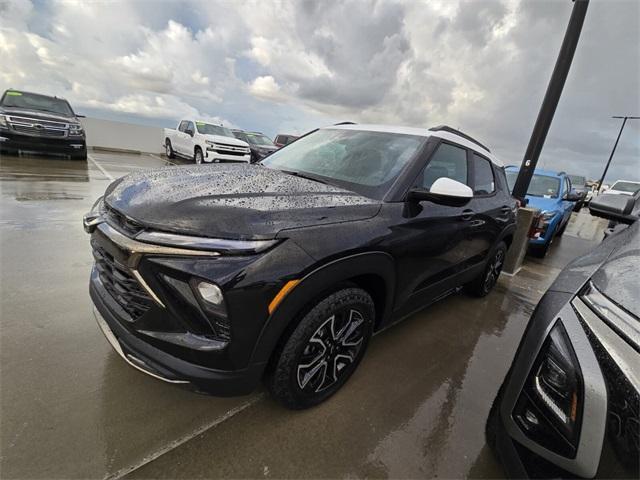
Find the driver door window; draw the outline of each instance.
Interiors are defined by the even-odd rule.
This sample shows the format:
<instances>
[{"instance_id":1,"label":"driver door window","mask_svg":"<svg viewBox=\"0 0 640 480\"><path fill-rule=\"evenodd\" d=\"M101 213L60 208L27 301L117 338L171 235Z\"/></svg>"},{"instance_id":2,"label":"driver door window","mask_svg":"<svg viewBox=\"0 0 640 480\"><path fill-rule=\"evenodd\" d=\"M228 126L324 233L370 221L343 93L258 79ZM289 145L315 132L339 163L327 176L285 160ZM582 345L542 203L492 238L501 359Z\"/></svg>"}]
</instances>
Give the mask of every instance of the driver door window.
<instances>
[{"instance_id":1,"label":"driver door window","mask_svg":"<svg viewBox=\"0 0 640 480\"><path fill-rule=\"evenodd\" d=\"M419 186L428 190L436 180L442 177L446 177L460 182L464 184L468 184L467 161L467 153L465 149L445 143L441 143L436 152L432 155L431 159L423 171L417 183Z\"/></svg>"}]
</instances>

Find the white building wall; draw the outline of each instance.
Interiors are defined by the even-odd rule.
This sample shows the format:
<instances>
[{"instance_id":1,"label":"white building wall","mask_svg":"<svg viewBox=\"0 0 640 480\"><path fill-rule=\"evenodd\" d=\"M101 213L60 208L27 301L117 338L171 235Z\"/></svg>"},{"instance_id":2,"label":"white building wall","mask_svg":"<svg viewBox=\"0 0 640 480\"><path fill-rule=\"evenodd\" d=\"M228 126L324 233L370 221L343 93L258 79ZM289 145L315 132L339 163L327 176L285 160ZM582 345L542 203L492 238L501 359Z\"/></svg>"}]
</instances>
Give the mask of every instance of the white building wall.
<instances>
[{"instance_id":1,"label":"white building wall","mask_svg":"<svg viewBox=\"0 0 640 480\"><path fill-rule=\"evenodd\" d=\"M87 138L87 145L90 147L96 147L127 150L154 153L159 153L163 151L163 129L159 127L153 127L127 123L91 118L83 118L81 120L86 132Z\"/></svg>"}]
</instances>

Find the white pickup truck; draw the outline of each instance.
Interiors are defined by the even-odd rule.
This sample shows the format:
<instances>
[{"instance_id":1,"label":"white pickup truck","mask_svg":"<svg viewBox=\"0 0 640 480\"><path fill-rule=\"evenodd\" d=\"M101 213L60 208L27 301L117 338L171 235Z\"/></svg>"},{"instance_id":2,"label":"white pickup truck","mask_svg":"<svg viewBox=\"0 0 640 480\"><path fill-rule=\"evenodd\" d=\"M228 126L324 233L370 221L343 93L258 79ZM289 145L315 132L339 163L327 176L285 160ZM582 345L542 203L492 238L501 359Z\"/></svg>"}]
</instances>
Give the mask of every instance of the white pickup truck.
<instances>
[{"instance_id":1,"label":"white pickup truck","mask_svg":"<svg viewBox=\"0 0 640 480\"><path fill-rule=\"evenodd\" d=\"M191 119L182 119L176 129L164 129L164 144L167 157L172 158L178 156L192 160L198 164L216 162L236 162L251 163L251 154L249 145L245 142L236 138L230 130L222 126Z\"/></svg>"}]
</instances>

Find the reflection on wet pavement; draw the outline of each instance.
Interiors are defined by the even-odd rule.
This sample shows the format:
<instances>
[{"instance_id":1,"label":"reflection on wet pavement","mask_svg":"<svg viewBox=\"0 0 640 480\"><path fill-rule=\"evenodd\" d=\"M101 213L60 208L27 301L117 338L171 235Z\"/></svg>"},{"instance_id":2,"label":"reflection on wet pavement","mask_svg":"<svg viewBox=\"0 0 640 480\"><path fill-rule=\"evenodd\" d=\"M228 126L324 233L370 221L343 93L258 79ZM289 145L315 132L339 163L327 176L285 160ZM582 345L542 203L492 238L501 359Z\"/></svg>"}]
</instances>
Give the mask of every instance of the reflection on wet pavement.
<instances>
[{"instance_id":1,"label":"reflection on wet pavement","mask_svg":"<svg viewBox=\"0 0 640 480\"><path fill-rule=\"evenodd\" d=\"M58 160L0 157L0 263L0 305L1 469L4 477L104 477L129 473L134 477L433 477L497 477L503 474L484 443L484 421L536 302L564 265L599 241L603 225L584 213L575 214L565 235L554 244L546 260L530 259L517 277L502 278L495 291L485 299L473 299L461 293L449 297L376 336L358 371L342 391L320 407L301 412L286 411L261 392L245 397L224 399L199 395L154 380L127 366L111 349L95 325L87 291L91 254L79 219L113 178L138 169L163 166L164 160L151 157L93 153L96 164Z\"/></svg>"}]
</instances>

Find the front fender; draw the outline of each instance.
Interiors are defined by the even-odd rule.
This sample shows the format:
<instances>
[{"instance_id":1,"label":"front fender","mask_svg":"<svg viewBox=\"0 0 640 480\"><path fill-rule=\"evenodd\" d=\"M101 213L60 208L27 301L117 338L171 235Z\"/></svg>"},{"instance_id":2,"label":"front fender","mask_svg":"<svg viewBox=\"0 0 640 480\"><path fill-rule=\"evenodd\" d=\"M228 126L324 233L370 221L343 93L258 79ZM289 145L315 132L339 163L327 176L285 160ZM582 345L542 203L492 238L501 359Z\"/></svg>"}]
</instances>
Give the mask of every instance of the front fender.
<instances>
[{"instance_id":1,"label":"front fender","mask_svg":"<svg viewBox=\"0 0 640 480\"><path fill-rule=\"evenodd\" d=\"M253 353L251 363L259 363L268 361L273 351L283 334L290 332L301 319L299 314L325 296L339 283L364 275L374 275L384 281L384 307L378 315L377 323L382 324L392 313L395 282L395 261L389 253L379 251L354 254L322 264L303 277L300 282L283 300L269 317L265 323ZM381 304L378 298L376 304Z\"/></svg>"}]
</instances>

